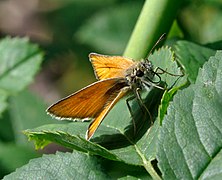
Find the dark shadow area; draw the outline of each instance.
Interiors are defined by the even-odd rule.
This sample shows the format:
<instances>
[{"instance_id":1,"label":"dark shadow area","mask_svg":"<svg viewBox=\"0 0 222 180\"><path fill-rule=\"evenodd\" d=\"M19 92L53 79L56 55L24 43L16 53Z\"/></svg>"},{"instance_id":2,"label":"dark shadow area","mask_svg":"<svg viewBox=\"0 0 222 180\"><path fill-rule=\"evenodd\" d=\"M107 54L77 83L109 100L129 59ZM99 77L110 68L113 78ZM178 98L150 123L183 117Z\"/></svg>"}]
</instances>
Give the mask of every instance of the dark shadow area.
<instances>
[{"instance_id":1,"label":"dark shadow area","mask_svg":"<svg viewBox=\"0 0 222 180\"><path fill-rule=\"evenodd\" d=\"M129 165L122 162L112 161L104 159L101 158L101 163L100 163L104 170L104 171L108 173L108 175L114 179L118 179L122 177L131 176L135 177L139 179L143 179L146 178L147 180L147 172L144 167L140 166Z\"/></svg>"}]
</instances>

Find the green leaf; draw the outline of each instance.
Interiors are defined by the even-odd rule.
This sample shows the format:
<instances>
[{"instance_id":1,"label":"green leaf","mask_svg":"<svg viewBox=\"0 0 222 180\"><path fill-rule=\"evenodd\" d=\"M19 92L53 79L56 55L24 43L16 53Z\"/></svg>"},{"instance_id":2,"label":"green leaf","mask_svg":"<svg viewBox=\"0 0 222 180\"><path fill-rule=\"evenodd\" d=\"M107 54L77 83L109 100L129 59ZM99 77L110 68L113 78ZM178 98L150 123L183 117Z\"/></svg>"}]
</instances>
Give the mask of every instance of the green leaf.
<instances>
[{"instance_id":1,"label":"green leaf","mask_svg":"<svg viewBox=\"0 0 222 180\"><path fill-rule=\"evenodd\" d=\"M167 84L167 88L177 88L185 84L186 82L186 77L183 77L183 73L181 72L181 68L179 68L177 63L177 59L175 59L175 54L170 47L166 46L165 46L154 52L154 54L150 55L148 58L152 63L155 69L156 68L160 68L165 71L161 76L161 80L165 82ZM169 73L171 74L168 74Z\"/></svg>"},{"instance_id":2,"label":"green leaf","mask_svg":"<svg viewBox=\"0 0 222 180\"><path fill-rule=\"evenodd\" d=\"M158 152L157 154L158 164L161 170L164 179L198 179L205 174L208 175L212 167L216 163L222 161L219 154L222 146L222 135L221 131L222 127L221 119L222 113L221 109L222 101L221 102L222 96L222 51L218 51L215 56L211 57L208 62L206 62L198 74L197 79L195 84L182 91L179 91L170 105L168 109L168 113L165 117L163 123L162 128L160 128L160 139L158 145ZM213 173L216 177L220 173L220 170L215 169Z\"/></svg>"},{"instance_id":3,"label":"green leaf","mask_svg":"<svg viewBox=\"0 0 222 180\"><path fill-rule=\"evenodd\" d=\"M158 121L161 123L167 111L167 108L174 95L175 93L176 95L177 90L184 86L187 82L187 78L178 67L175 57L175 55L174 51L172 51L170 47L164 47L162 48L161 48L160 52L154 52L154 54L149 57L149 61L153 62L154 67L159 67L167 72L161 75L161 80L165 82L166 83L169 90L165 91L161 100L161 103L158 110ZM172 74L167 74L170 73Z\"/></svg>"},{"instance_id":4,"label":"green leaf","mask_svg":"<svg viewBox=\"0 0 222 180\"><path fill-rule=\"evenodd\" d=\"M30 161L29 164L17 169L17 171L5 177L5 179L17 179L23 177L22 179L33 179L32 177L36 178L43 179L42 176L45 175L44 179L91 179L98 179L102 178L107 179L117 179L121 178L126 179L130 177L141 179L151 179L151 178L144 169L143 167L139 166L134 166L130 165L120 162L112 161L101 158L94 156L90 156L84 153L74 151L72 154L68 153L61 153L59 152L55 155L45 155L41 158L35 159ZM55 174L55 171L62 171ZM89 175L95 175L92 177Z\"/></svg>"},{"instance_id":5,"label":"green leaf","mask_svg":"<svg viewBox=\"0 0 222 180\"><path fill-rule=\"evenodd\" d=\"M1 96L0 101L0 113L4 111L7 106L6 100L8 96L16 93L20 91L26 87L32 81L34 76L39 69L39 67L43 59L43 54L37 46L33 44L31 44L27 38L11 38L7 37L0 41L0 92Z\"/></svg>"},{"instance_id":6,"label":"green leaf","mask_svg":"<svg viewBox=\"0 0 222 180\"><path fill-rule=\"evenodd\" d=\"M167 111L169 104L173 98L173 97L178 90L180 88L173 88L173 89L169 91L165 91L161 100L161 103L158 110L158 120L160 123L161 125L164 118L165 114L167 114Z\"/></svg>"},{"instance_id":7,"label":"green leaf","mask_svg":"<svg viewBox=\"0 0 222 180\"><path fill-rule=\"evenodd\" d=\"M108 159L115 160L119 160L117 156L111 153L107 150L99 145L88 141L83 138L84 135L87 127L85 123L78 122L74 122L74 123L46 125L32 130L27 130L23 132L29 137L29 140L34 140L36 145L36 148L42 148L51 142L54 142L62 145L68 148L75 149L79 151L85 152L89 152L93 154L99 155Z\"/></svg>"},{"instance_id":8,"label":"green leaf","mask_svg":"<svg viewBox=\"0 0 222 180\"><path fill-rule=\"evenodd\" d=\"M222 165L222 151L221 149L218 153L207 167L206 169L200 177L200 179L205 179L205 180L209 179L209 180L213 179L216 180L220 180L222 176L222 171L221 173Z\"/></svg>"},{"instance_id":9,"label":"green leaf","mask_svg":"<svg viewBox=\"0 0 222 180\"><path fill-rule=\"evenodd\" d=\"M52 141L60 144L66 147L78 150L78 151L87 152L91 155L98 155L103 157L106 159L111 160L113 161L108 161L106 164L102 163L106 168L112 175L112 177L115 176L122 177L126 176L130 174L139 177L149 177L146 171L142 167L129 165L122 162L123 160L119 159L118 154L116 155L114 152L110 151L99 145L86 140L80 136L74 135L69 134L69 133L73 134L78 132L80 134L83 136L85 134L85 129L86 125L85 123L81 123L75 122L76 123L72 123L60 125L49 125L43 126L38 128L40 132L34 132L33 129L30 133L28 129L25 133L29 138L30 140L34 140L36 144L40 147L41 145L45 145L49 143ZM70 132L65 134L61 131L66 131ZM119 171L120 167L124 169L124 171ZM50 131L46 131L47 128ZM81 132L84 132L84 133L81 134Z\"/></svg>"},{"instance_id":10,"label":"green leaf","mask_svg":"<svg viewBox=\"0 0 222 180\"><path fill-rule=\"evenodd\" d=\"M101 166L101 160L95 157L87 155L88 154L73 151L73 153L66 153L58 152L54 155L43 155L43 157L31 160L28 164L18 169L13 173L9 175L4 177L4 180L19 179L24 179L22 180L29 179L106 179L110 177L103 171L103 169Z\"/></svg>"},{"instance_id":11,"label":"green leaf","mask_svg":"<svg viewBox=\"0 0 222 180\"><path fill-rule=\"evenodd\" d=\"M25 88L33 79L33 77L39 69L39 67L42 61L43 55L42 53L36 45L31 44L27 38L9 38L9 37L2 40L1 39L0 46L0 62L1 66L0 73L0 89L4 90L9 93L13 94Z\"/></svg>"},{"instance_id":12,"label":"green leaf","mask_svg":"<svg viewBox=\"0 0 222 180\"><path fill-rule=\"evenodd\" d=\"M203 65L209 58L209 57L214 55L215 53L215 51L211 49L186 41L178 41L176 45L175 46L175 53L178 58L177 59L178 62L182 65L186 75L188 75L188 78L191 83L194 83L195 81L199 70Z\"/></svg>"}]
</instances>

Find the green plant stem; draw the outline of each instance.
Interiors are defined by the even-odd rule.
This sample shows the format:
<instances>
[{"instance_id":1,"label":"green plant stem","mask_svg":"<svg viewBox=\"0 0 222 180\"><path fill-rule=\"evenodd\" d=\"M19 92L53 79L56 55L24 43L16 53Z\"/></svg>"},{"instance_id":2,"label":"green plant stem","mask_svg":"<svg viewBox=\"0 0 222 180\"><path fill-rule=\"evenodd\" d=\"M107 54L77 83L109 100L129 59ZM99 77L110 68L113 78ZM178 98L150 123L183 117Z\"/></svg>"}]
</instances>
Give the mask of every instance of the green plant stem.
<instances>
[{"instance_id":1,"label":"green plant stem","mask_svg":"<svg viewBox=\"0 0 222 180\"><path fill-rule=\"evenodd\" d=\"M143 154L138 148L136 145L135 148L137 152L140 156L143 162L144 166L144 167L149 174L151 175L152 179L157 180L161 180L161 178L157 173L153 167L150 161L147 160Z\"/></svg>"},{"instance_id":2,"label":"green plant stem","mask_svg":"<svg viewBox=\"0 0 222 180\"><path fill-rule=\"evenodd\" d=\"M144 166L145 168L149 173L154 180L161 180L160 176L159 176L153 167L150 161L147 161L145 165Z\"/></svg>"},{"instance_id":3,"label":"green plant stem","mask_svg":"<svg viewBox=\"0 0 222 180\"><path fill-rule=\"evenodd\" d=\"M137 22L130 39L124 53L124 56L139 60L146 57L148 53L159 37L164 33L168 33L173 22L176 16L181 1L173 0L146 0L140 15ZM147 171L153 179L160 180L161 178L155 170L152 165L150 161L149 161L141 154L143 161L144 166Z\"/></svg>"},{"instance_id":4,"label":"green plant stem","mask_svg":"<svg viewBox=\"0 0 222 180\"><path fill-rule=\"evenodd\" d=\"M130 39L124 53L124 56L139 60L146 57L148 53L159 37L164 33L168 33L173 22L176 16L178 9L180 5L181 1L173 0L146 0L140 15L137 22Z\"/></svg>"}]
</instances>

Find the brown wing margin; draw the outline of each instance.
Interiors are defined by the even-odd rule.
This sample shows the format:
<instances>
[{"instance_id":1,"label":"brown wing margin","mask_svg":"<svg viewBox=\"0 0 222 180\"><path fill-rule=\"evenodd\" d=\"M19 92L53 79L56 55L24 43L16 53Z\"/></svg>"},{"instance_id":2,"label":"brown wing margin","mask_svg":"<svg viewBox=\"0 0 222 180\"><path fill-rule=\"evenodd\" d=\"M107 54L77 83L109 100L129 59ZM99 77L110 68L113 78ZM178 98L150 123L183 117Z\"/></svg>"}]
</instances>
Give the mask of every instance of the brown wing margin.
<instances>
[{"instance_id":1,"label":"brown wing margin","mask_svg":"<svg viewBox=\"0 0 222 180\"><path fill-rule=\"evenodd\" d=\"M89 58L93 66L96 77L100 80L110 78L116 78L120 77L125 78L126 74L126 70L136 64L137 63L131 60L131 59L120 56L108 56L94 53L90 53L89 56Z\"/></svg>"},{"instance_id":2,"label":"brown wing margin","mask_svg":"<svg viewBox=\"0 0 222 180\"><path fill-rule=\"evenodd\" d=\"M105 105L110 101L110 97L112 97L118 94L121 89L127 85L125 79L121 78L112 78L114 79L109 79L98 81L80 90L73 94L59 101L48 108L47 111L50 115L57 117L61 119L65 119L86 118L94 118L100 115L103 110Z\"/></svg>"},{"instance_id":3,"label":"brown wing margin","mask_svg":"<svg viewBox=\"0 0 222 180\"><path fill-rule=\"evenodd\" d=\"M106 116L113 107L119 100L120 99L128 92L129 88L130 87L125 87L121 89L115 97L113 95L113 99L108 102L106 106L101 112L91 123L88 128L88 129L86 133L86 139L89 140L93 135Z\"/></svg>"}]
</instances>

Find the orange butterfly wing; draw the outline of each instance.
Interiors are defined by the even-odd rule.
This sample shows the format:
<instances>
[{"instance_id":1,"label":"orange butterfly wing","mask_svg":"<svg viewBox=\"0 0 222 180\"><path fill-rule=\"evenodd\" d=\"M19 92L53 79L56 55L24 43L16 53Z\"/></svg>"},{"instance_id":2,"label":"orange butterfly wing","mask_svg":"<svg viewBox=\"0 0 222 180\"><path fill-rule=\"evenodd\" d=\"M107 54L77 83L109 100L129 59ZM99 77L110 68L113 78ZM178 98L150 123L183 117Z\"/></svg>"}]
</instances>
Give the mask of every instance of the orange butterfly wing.
<instances>
[{"instance_id":1,"label":"orange butterfly wing","mask_svg":"<svg viewBox=\"0 0 222 180\"><path fill-rule=\"evenodd\" d=\"M115 78L120 77L125 78L126 74L126 70L133 66L137 63L128 58L125 58L121 56L108 56L94 53L90 53L89 56L89 58L93 66L96 77L100 80L110 78Z\"/></svg>"},{"instance_id":2,"label":"orange butterfly wing","mask_svg":"<svg viewBox=\"0 0 222 180\"><path fill-rule=\"evenodd\" d=\"M61 118L62 119L89 118L94 118L99 116L99 115L107 105L107 103L111 102L117 95L121 89L127 85L125 79L121 78L112 78L114 79L109 79L98 81L80 90L73 94L59 101L48 108L47 111L50 115Z\"/></svg>"}]
</instances>

